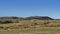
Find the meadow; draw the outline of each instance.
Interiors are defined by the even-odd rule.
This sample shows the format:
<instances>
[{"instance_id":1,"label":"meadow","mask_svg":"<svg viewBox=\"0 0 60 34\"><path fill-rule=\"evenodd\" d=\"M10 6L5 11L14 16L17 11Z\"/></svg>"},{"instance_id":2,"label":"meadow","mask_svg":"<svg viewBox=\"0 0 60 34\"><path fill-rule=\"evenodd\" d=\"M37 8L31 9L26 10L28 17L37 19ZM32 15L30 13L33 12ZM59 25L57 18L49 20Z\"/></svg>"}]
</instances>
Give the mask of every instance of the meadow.
<instances>
[{"instance_id":1,"label":"meadow","mask_svg":"<svg viewBox=\"0 0 60 34\"><path fill-rule=\"evenodd\" d=\"M0 34L60 34L60 27L56 28L57 27L43 27L39 28L33 28L23 29L25 28L21 29L9 30L0 30Z\"/></svg>"},{"instance_id":2,"label":"meadow","mask_svg":"<svg viewBox=\"0 0 60 34\"><path fill-rule=\"evenodd\" d=\"M15 23L5 24L0 24L0 34L60 34L60 20L25 20L23 21L19 21L19 23Z\"/></svg>"}]
</instances>

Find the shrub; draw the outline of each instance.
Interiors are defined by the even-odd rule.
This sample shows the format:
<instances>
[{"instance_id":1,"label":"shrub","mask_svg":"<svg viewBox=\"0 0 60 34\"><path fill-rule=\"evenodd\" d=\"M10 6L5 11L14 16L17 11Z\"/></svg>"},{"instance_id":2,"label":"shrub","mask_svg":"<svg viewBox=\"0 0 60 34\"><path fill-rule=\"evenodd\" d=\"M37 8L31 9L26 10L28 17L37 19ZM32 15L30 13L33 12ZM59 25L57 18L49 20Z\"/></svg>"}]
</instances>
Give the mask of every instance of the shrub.
<instances>
[{"instance_id":1,"label":"shrub","mask_svg":"<svg viewBox=\"0 0 60 34\"><path fill-rule=\"evenodd\" d=\"M11 26L8 28L13 29L14 29L14 26Z\"/></svg>"},{"instance_id":2,"label":"shrub","mask_svg":"<svg viewBox=\"0 0 60 34\"><path fill-rule=\"evenodd\" d=\"M5 21L3 22L2 23L2 24L13 23L12 21Z\"/></svg>"},{"instance_id":3,"label":"shrub","mask_svg":"<svg viewBox=\"0 0 60 34\"><path fill-rule=\"evenodd\" d=\"M7 30L7 27L5 26L0 26L0 30L1 29Z\"/></svg>"},{"instance_id":4,"label":"shrub","mask_svg":"<svg viewBox=\"0 0 60 34\"><path fill-rule=\"evenodd\" d=\"M20 28L19 25L17 25L13 28L18 29Z\"/></svg>"},{"instance_id":5,"label":"shrub","mask_svg":"<svg viewBox=\"0 0 60 34\"><path fill-rule=\"evenodd\" d=\"M0 25L2 22L3 21L0 21Z\"/></svg>"}]
</instances>

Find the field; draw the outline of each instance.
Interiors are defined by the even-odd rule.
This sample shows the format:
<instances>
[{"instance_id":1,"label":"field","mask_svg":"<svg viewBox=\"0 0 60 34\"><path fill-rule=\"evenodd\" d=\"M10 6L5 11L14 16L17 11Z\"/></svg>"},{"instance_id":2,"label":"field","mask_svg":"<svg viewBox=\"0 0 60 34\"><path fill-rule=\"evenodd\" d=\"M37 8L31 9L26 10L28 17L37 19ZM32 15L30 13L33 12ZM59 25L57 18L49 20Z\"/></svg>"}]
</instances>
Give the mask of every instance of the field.
<instances>
[{"instance_id":1,"label":"field","mask_svg":"<svg viewBox=\"0 0 60 34\"><path fill-rule=\"evenodd\" d=\"M25 29L21 29L9 30L0 30L0 34L60 34L60 28L52 27L40 27L42 28L37 28Z\"/></svg>"},{"instance_id":2,"label":"field","mask_svg":"<svg viewBox=\"0 0 60 34\"><path fill-rule=\"evenodd\" d=\"M27 21L20 21L20 23L16 23L4 24L0 24L0 26L3 26L5 28L1 29L0 30L0 34L60 34L60 20L29 20L31 21L25 20ZM9 26L13 27L14 28L10 28L11 27ZM8 28L6 27L10 27ZM46 23L47 23L47 24L46 25ZM48 23L49 23L49 24L48 25ZM20 25L21 25L21 26L20 27ZM22 26L23 26L23 27L22 28ZM32 28L32 26L33 26L33 27Z\"/></svg>"}]
</instances>

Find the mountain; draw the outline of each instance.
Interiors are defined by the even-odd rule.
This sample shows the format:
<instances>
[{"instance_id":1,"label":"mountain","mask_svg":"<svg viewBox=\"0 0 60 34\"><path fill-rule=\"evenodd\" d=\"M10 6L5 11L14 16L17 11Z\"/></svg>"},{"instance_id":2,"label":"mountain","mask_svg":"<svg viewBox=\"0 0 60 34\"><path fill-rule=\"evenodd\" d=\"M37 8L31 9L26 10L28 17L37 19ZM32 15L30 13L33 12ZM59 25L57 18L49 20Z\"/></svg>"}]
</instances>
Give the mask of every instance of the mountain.
<instances>
[{"instance_id":1,"label":"mountain","mask_svg":"<svg viewBox=\"0 0 60 34\"><path fill-rule=\"evenodd\" d=\"M32 16L30 17L25 18L29 20L31 19L35 19L44 20L52 20L54 19L47 16Z\"/></svg>"}]
</instances>

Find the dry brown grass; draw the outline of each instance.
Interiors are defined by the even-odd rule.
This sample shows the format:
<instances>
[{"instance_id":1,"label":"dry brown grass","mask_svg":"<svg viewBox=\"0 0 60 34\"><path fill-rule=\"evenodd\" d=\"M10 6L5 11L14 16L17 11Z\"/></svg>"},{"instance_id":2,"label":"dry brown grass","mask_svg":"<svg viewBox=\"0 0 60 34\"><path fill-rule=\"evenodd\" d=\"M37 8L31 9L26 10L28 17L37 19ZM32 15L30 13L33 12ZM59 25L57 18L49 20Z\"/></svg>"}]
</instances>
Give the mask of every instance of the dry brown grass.
<instances>
[{"instance_id":1,"label":"dry brown grass","mask_svg":"<svg viewBox=\"0 0 60 34\"><path fill-rule=\"evenodd\" d=\"M15 29L26 28L30 28L43 27L60 27L60 20L25 20L23 21L18 21L21 23L17 23L5 24L1 24L0 26L4 29L9 29L7 28L11 29ZM49 25L48 23L49 21Z\"/></svg>"},{"instance_id":2,"label":"dry brown grass","mask_svg":"<svg viewBox=\"0 0 60 34\"><path fill-rule=\"evenodd\" d=\"M17 23L5 24L0 24L0 34L60 34L60 20L34 20L36 21L32 20L27 20L23 21L18 21L21 23ZM11 31L8 30L9 28L10 30ZM49 23L48 24L48 22L49 22ZM2 29L4 30L1 30ZM16 30L13 30L14 29ZM5 30L6 30L6 31L5 32Z\"/></svg>"}]
</instances>

